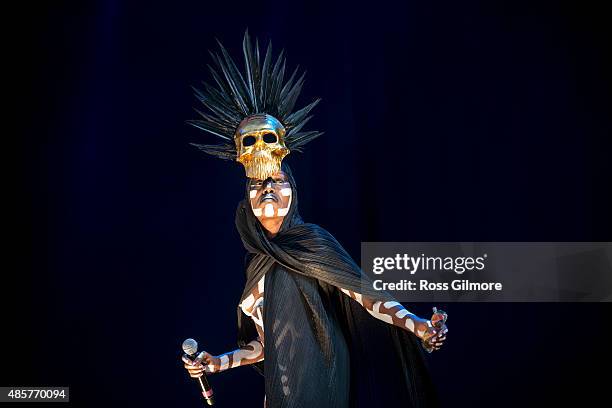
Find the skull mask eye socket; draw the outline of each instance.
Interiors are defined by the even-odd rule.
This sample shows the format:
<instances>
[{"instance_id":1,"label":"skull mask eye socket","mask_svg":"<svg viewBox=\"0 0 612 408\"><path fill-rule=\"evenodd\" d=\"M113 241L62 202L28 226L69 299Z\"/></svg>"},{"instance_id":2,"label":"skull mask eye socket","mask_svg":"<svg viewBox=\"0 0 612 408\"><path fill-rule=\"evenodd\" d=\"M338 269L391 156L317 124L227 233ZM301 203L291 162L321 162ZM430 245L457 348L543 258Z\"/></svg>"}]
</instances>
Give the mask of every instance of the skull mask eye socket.
<instances>
[{"instance_id":1,"label":"skull mask eye socket","mask_svg":"<svg viewBox=\"0 0 612 408\"><path fill-rule=\"evenodd\" d=\"M256 138L253 136L249 135L249 136L244 137L242 141L243 146L247 147L250 146L254 145L256 142Z\"/></svg>"},{"instance_id":2,"label":"skull mask eye socket","mask_svg":"<svg viewBox=\"0 0 612 408\"><path fill-rule=\"evenodd\" d=\"M278 140L277 136L273 133L267 133L263 135L263 139L265 143L276 143Z\"/></svg>"}]
</instances>

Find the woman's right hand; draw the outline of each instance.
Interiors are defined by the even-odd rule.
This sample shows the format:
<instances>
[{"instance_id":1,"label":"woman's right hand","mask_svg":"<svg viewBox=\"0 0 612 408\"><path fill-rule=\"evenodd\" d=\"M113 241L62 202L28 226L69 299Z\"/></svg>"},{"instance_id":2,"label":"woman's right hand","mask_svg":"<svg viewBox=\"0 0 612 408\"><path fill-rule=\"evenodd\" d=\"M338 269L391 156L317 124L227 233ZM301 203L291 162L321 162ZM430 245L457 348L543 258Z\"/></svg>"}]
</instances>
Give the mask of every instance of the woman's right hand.
<instances>
[{"instance_id":1,"label":"woman's right hand","mask_svg":"<svg viewBox=\"0 0 612 408\"><path fill-rule=\"evenodd\" d=\"M193 362L187 354L183 355L182 360L184 362L184 366L187 371L192 378L197 378L201 377L205 373L217 373L220 369L220 360L219 358L208 353L204 351L197 355L199 356Z\"/></svg>"}]
</instances>

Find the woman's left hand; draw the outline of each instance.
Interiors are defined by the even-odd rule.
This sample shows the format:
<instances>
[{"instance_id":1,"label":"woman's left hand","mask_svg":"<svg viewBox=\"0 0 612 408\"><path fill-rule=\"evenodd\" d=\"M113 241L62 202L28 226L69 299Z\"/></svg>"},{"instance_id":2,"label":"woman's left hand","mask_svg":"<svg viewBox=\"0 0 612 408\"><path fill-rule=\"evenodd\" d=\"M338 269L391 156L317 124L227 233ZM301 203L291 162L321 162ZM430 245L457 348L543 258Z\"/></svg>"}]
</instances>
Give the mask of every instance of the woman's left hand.
<instances>
[{"instance_id":1,"label":"woman's left hand","mask_svg":"<svg viewBox=\"0 0 612 408\"><path fill-rule=\"evenodd\" d=\"M434 308L434 313L431 320L426 322L427 330L422 334L423 345L428 352L432 352L440 349L445 340L448 329L445 323L447 318L447 314Z\"/></svg>"},{"instance_id":2,"label":"woman's left hand","mask_svg":"<svg viewBox=\"0 0 612 408\"><path fill-rule=\"evenodd\" d=\"M429 351L435 351L440 349L446 339L446 335L448 331L446 324L444 324L439 330L432 326L423 337L424 344Z\"/></svg>"}]
</instances>

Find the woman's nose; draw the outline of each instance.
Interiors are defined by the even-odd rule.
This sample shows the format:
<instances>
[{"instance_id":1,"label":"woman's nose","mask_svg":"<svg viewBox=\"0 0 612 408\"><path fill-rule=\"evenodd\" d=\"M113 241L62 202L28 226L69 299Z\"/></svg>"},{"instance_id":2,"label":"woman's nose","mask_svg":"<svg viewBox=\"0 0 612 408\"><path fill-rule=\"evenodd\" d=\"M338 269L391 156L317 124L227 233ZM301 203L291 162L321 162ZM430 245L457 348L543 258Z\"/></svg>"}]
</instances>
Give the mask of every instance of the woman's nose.
<instances>
[{"instance_id":1,"label":"woman's nose","mask_svg":"<svg viewBox=\"0 0 612 408\"><path fill-rule=\"evenodd\" d=\"M269 179L263 182L265 183L263 185L264 189L264 194L269 192L273 192L273 181Z\"/></svg>"}]
</instances>

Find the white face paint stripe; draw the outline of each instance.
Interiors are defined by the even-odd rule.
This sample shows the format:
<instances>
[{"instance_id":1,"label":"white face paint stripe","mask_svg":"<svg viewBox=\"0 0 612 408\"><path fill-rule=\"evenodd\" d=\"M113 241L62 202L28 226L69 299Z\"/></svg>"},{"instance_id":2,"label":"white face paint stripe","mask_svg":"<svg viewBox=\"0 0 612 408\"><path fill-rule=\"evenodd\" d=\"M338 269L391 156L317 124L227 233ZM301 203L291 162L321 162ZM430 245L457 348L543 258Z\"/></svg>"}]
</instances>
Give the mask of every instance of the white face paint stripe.
<instances>
[{"instance_id":1,"label":"white face paint stripe","mask_svg":"<svg viewBox=\"0 0 612 408\"><path fill-rule=\"evenodd\" d=\"M280 190L281 195L286 196L284 197L291 196L292 192L292 189L290 188L284 188Z\"/></svg>"},{"instance_id":2,"label":"white face paint stripe","mask_svg":"<svg viewBox=\"0 0 612 408\"><path fill-rule=\"evenodd\" d=\"M250 194L249 194L251 199L255 198L256 194L257 194L257 190L250 190Z\"/></svg>"},{"instance_id":3,"label":"white face paint stripe","mask_svg":"<svg viewBox=\"0 0 612 408\"><path fill-rule=\"evenodd\" d=\"M277 211L277 216L282 217L286 216L288 213L291 206L292 197L290 188L286 188L281 190L281 194L284 196L290 196L289 201L287 207L283 208L279 208ZM289 190L289 194L283 193L284 190Z\"/></svg>"},{"instance_id":4,"label":"white face paint stripe","mask_svg":"<svg viewBox=\"0 0 612 408\"><path fill-rule=\"evenodd\" d=\"M256 217L261 217L262 215L262 210L258 208L254 208L253 211L253 212Z\"/></svg>"},{"instance_id":5,"label":"white face paint stripe","mask_svg":"<svg viewBox=\"0 0 612 408\"><path fill-rule=\"evenodd\" d=\"M274 212L273 205L269 203L265 205L264 211L264 215L267 217L272 217L274 216Z\"/></svg>"}]
</instances>

